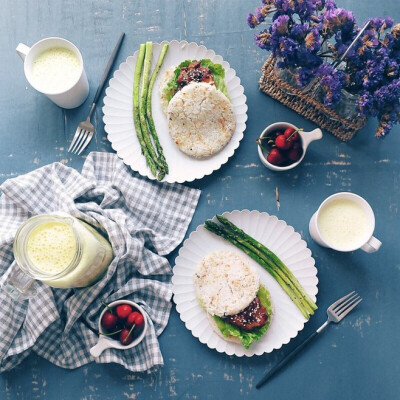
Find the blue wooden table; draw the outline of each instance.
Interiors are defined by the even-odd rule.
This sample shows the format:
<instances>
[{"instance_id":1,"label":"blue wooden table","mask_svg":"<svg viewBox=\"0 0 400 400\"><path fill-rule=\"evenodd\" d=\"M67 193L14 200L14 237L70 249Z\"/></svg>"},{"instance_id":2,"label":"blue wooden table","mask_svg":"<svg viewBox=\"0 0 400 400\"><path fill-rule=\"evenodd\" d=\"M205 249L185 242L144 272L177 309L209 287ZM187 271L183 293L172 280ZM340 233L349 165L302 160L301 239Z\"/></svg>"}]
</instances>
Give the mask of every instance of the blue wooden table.
<instances>
[{"instance_id":1,"label":"blue wooden table","mask_svg":"<svg viewBox=\"0 0 400 400\"><path fill-rule=\"evenodd\" d=\"M0 376L0 399L222 399L318 399L397 399L400 391L400 372L398 334L400 330L399 306L400 302L399 215L400 183L400 125L382 142L374 138L376 122L371 119L350 143L342 143L328 133L319 141L312 144L303 163L292 171L274 174L259 162L255 140L265 126L276 121L287 121L311 131L315 126L260 92L257 84L261 67L268 54L253 45L253 32L246 26L246 15L258 5L258 1L194 0L160 1L153 0L97 1L61 0L50 2L35 0L6 1L2 2L0 31L0 182L57 160L79 170L86 156L74 156L66 152L78 122L86 116L104 66L121 30L127 33L116 63L121 63L146 40L157 42L171 39L194 41L213 49L231 64L241 79L248 99L249 117L244 139L232 159L217 172L190 185L203 191L188 233L217 213L237 209L255 209L277 215L300 232L313 252L319 276L318 311L294 340L273 353L251 358L236 358L217 353L201 343L187 330L174 308L167 328L159 339L166 364L155 374L132 374L117 365L88 365L72 371L61 369L34 355L29 356L20 366ZM22 62L14 51L19 41L29 45L47 36L62 36L74 42L83 54L91 90L88 101L76 110L64 111L33 90L24 79ZM351 191L366 197L377 215L376 235L383 243L381 250L373 255L359 251L342 254L317 246L308 235L308 221L322 200L338 191ZM265 369L273 365L324 322L326 308L332 301L353 289L359 290L364 299L359 308L340 324L332 326L303 352L301 356L260 390L254 388ZM338 0L339 5L353 10L359 21L375 16L391 16L399 22L400 8L397 0L359 2L350 0ZM94 117L97 134L88 150L112 151L104 131L101 107L97 107ZM275 201L275 187L279 188L281 207L278 213ZM177 252L169 255L172 266Z\"/></svg>"}]
</instances>

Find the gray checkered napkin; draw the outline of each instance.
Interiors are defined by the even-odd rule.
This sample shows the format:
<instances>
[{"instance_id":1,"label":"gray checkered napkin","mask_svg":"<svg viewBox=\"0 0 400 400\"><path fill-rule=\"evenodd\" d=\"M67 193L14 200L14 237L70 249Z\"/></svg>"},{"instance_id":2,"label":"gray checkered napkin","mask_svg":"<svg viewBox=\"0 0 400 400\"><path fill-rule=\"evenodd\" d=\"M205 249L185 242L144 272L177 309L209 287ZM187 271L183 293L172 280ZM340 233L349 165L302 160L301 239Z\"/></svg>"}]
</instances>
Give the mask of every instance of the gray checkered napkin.
<instances>
[{"instance_id":1,"label":"gray checkered napkin","mask_svg":"<svg viewBox=\"0 0 400 400\"><path fill-rule=\"evenodd\" d=\"M34 215L60 210L82 219L107 232L115 256L104 277L93 286L82 289L53 289L39 282L38 295L28 301L14 303L4 291L0 290L0 371L8 370L17 365L32 351L63 368L75 368L95 360L88 351L98 340L98 318L103 308L102 301L107 303L122 298L132 300L142 305L149 317L149 328L144 340L136 347L125 351L110 349L104 351L95 361L102 363L116 362L133 371L149 371L163 363L157 336L163 331L168 321L171 307L171 268L165 256L178 246L184 236L197 205L200 191L175 184L152 182L131 172L116 155L107 153L91 153L86 160L81 174L61 163L54 163L13 179L8 180L1 186L2 194L0 198L0 286L9 273L13 257L12 246L14 234L21 223Z\"/></svg>"}]
</instances>

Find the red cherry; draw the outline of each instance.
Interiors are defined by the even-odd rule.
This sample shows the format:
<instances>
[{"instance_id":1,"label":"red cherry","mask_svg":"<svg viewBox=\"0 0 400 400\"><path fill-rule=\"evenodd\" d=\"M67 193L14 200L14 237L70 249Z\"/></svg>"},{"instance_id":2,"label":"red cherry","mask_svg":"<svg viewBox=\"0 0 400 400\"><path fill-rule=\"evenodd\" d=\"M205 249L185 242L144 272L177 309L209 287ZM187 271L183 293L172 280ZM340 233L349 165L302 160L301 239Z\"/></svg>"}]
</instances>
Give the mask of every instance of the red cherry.
<instances>
[{"instance_id":1,"label":"red cherry","mask_svg":"<svg viewBox=\"0 0 400 400\"><path fill-rule=\"evenodd\" d=\"M279 130L278 131L274 131L273 134L275 137L276 137L283 134L283 132Z\"/></svg>"},{"instance_id":2,"label":"red cherry","mask_svg":"<svg viewBox=\"0 0 400 400\"><path fill-rule=\"evenodd\" d=\"M301 147L297 147L299 148L294 148L289 151L288 156L289 160L293 162L297 162L301 157L303 153Z\"/></svg>"},{"instance_id":3,"label":"red cherry","mask_svg":"<svg viewBox=\"0 0 400 400\"><path fill-rule=\"evenodd\" d=\"M136 317L135 321L136 327L140 328L140 327L144 325L144 316L142 314L138 313L138 315Z\"/></svg>"},{"instance_id":4,"label":"red cherry","mask_svg":"<svg viewBox=\"0 0 400 400\"><path fill-rule=\"evenodd\" d=\"M131 306L127 304L121 304L116 307L116 313L119 319L126 319L132 311L133 311Z\"/></svg>"},{"instance_id":5,"label":"red cherry","mask_svg":"<svg viewBox=\"0 0 400 400\"><path fill-rule=\"evenodd\" d=\"M291 127L290 127L286 129L283 134L285 134L284 135L288 142L292 141L299 141L300 137L298 133L298 131Z\"/></svg>"},{"instance_id":6,"label":"red cherry","mask_svg":"<svg viewBox=\"0 0 400 400\"><path fill-rule=\"evenodd\" d=\"M286 150L290 149L292 145L292 141L291 140L287 140L285 136L283 135L279 135L275 140L275 146L281 150Z\"/></svg>"},{"instance_id":7,"label":"red cherry","mask_svg":"<svg viewBox=\"0 0 400 400\"><path fill-rule=\"evenodd\" d=\"M278 166L282 164L285 160L285 158L282 154L277 148L273 148L270 152L267 157L267 161L274 165Z\"/></svg>"},{"instance_id":8,"label":"red cherry","mask_svg":"<svg viewBox=\"0 0 400 400\"><path fill-rule=\"evenodd\" d=\"M101 321L101 327L107 330L111 330L116 326L117 320L117 316L108 311L106 311L103 315Z\"/></svg>"},{"instance_id":9,"label":"red cherry","mask_svg":"<svg viewBox=\"0 0 400 400\"><path fill-rule=\"evenodd\" d=\"M136 319L138 315L141 315L136 311L132 311L134 312L130 313L128 317L127 316L126 325L129 329L130 328L134 325L132 324L136 324Z\"/></svg>"},{"instance_id":10,"label":"red cherry","mask_svg":"<svg viewBox=\"0 0 400 400\"><path fill-rule=\"evenodd\" d=\"M128 345L133 342L134 338L133 336L133 332L132 332L127 329L123 329L120 333L119 339L122 345Z\"/></svg>"}]
</instances>

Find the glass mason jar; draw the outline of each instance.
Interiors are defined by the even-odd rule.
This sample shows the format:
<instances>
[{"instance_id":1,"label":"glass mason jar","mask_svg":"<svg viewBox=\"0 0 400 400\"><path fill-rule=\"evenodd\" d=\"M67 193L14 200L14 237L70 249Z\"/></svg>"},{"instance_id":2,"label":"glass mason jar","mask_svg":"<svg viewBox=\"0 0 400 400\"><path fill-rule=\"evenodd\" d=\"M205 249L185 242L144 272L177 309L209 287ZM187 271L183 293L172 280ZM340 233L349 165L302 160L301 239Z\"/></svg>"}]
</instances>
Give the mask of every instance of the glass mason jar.
<instances>
[{"instance_id":1,"label":"glass mason jar","mask_svg":"<svg viewBox=\"0 0 400 400\"><path fill-rule=\"evenodd\" d=\"M29 298L35 294L35 280L39 280L52 287L59 288L70 288L85 287L94 283L101 277L108 267L113 257L111 245L100 233L87 223L62 212L38 215L29 219L22 224L15 235L13 250L16 264L19 268L14 267L6 283L6 287L10 295L14 298Z\"/></svg>"}]
</instances>

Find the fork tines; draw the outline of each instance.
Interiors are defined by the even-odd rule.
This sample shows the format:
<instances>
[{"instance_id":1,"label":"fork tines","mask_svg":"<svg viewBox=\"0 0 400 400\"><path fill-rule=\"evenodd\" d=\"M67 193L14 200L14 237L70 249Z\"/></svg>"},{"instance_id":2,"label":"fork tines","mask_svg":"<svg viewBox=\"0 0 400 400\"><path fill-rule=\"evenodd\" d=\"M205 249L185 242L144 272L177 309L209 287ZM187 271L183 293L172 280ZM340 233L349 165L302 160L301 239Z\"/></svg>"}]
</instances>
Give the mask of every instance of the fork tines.
<instances>
[{"instance_id":1,"label":"fork tines","mask_svg":"<svg viewBox=\"0 0 400 400\"><path fill-rule=\"evenodd\" d=\"M79 154L80 154L87 145L86 141L87 142L89 142L91 138L92 134L92 133L86 130L78 128L70 145L68 152Z\"/></svg>"},{"instance_id":2,"label":"fork tines","mask_svg":"<svg viewBox=\"0 0 400 400\"><path fill-rule=\"evenodd\" d=\"M339 318L343 318L345 316L353 309L362 301L362 299L358 294L357 292L353 291L340 299L333 304L332 303L331 309Z\"/></svg>"}]
</instances>

